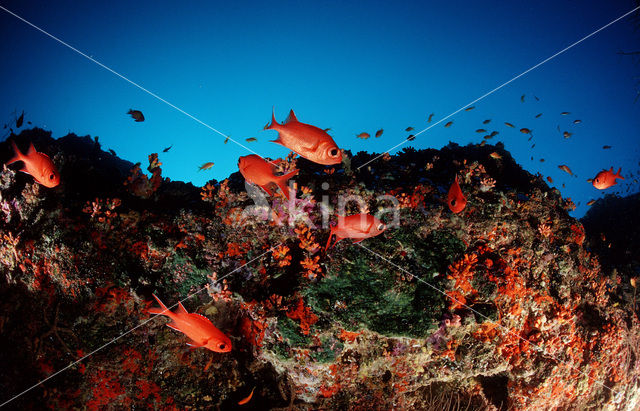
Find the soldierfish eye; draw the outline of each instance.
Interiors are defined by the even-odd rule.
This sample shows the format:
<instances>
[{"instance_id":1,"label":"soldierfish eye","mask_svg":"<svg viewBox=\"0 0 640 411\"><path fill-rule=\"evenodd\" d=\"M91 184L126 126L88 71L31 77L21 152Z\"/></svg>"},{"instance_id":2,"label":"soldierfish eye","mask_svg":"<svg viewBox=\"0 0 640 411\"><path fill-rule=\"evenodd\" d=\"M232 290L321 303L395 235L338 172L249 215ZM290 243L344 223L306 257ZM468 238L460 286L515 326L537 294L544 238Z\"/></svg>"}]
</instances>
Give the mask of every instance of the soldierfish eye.
<instances>
[{"instance_id":1,"label":"soldierfish eye","mask_svg":"<svg viewBox=\"0 0 640 411\"><path fill-rule=\"evenodd\" d=\"M54 180L55 178L55 174L51 173L53 174L50 174L49 178L50 180Z\"/></svg>"},{"instance_id":2,"label":"soldierfish eye","mask_svg":"<svg viewBox=\"0 0 640 411\"><path fill-rule=\"evenodd\" d=\"M220 344L219 345L219 349L224 350L226 348L226 344L222 343Z\"/></svg>"},{"instance_id":3,"label":"soldierfish eye","mask_svg":"<svg viewBox=\"0 0 640 411\"><path fill-rule=\"evenodd\" d=\"M329 151L329 155L332 157L336 157L338 155L339 151L337 148L333 148Z\"/></svg>"},{"instance_id":4,"label":"soldierfish eye","mask_svg":"<svg viewBox=\"0 0 640 411\"><path fill-rule=\"evenodd\" d=\"M377 226L378 231L383 231L385 229L385 225L382 223L378 225L378 228Z\"/></svg>"},{"instance_id":5,"label":"soldierfish eye","mask_svg":"<svg viewBox=\"0 0 640 411\"><path fill-rule=\"evenodd\" d=\"M455 206L456 204L456 200L454 199L453 198L450 202L451 206Z\"/></svg>"}]
</instances>

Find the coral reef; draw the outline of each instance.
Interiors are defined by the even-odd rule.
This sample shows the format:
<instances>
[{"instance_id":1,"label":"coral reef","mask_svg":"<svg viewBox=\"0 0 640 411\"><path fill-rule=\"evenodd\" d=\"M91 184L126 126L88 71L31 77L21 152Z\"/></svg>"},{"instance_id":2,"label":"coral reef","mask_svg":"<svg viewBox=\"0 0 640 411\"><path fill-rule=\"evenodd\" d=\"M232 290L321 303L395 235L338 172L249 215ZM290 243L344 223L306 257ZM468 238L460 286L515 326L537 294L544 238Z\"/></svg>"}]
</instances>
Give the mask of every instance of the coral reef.
<instances>
[{"instance_id":1,"label":"coral reef","mask_svg":"<svg viewBox=\"0 0 640 411\"><path fill-rule=\"evenodd\" d=\"M158 154L150 154L147 172L102 150L94 139L72 135L54 140L48 132L33 128L13 137L21 148L31 141L57 164L63 184L51 190L40 187L28 176L5 166L0 175L0 305L1 402L62 369L66 370L11 402L14 408L158 409L368 409L636 409L640 403L640 325L629 279L637 277L637 254L628 257L624 247L638 243L622 237L610 251L599 242L601 231L609 243L618 240L589 214L583 224L567 215L573 204L537 177L521 170L501 144L422 150L407 148L395 155L387 155L363 167L375 154L345 152L343 165L327 168L291 155L279 164L280 171L298 168L295 199L289 204L280 196L272 197L271 213L245 212L254 204L239 173L199 187L163 178ZM147 314L154 292L170 306L182 299L188 311L203 314L233 340L233 350L225 354L187 347L187 337L164 326L167 320ZM362 199L365 211L380 212L388 227L384 233L357 245L346 239L325 253L321 248L330 233L324 222L334 221L339 198L351 195ZM453 215L444 202L455 173L468 202L463 212ZM0 143L0 162L12 156L9 143ZM355 203L348 203L347 212L359 212ZM237 405L253 391L247 405Z\"/></svg>"}]
</instances>

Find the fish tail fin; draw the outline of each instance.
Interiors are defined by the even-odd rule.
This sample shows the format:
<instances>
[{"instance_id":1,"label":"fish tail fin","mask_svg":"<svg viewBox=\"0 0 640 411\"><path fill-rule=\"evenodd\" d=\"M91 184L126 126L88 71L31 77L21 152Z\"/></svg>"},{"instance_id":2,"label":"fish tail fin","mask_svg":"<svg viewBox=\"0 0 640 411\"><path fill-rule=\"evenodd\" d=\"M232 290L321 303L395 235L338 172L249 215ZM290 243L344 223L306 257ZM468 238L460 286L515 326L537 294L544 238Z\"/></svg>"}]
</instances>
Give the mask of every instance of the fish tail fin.
<instances>
[{"instance_id":1,"label":"fish tail fin","mask_svg":"<svg viewBox=\"0 0 640 411\"><path fill-rule=\"evenodd\" d=\"M153 294L153 296L159 304L161 306L158 308L152 308L148 309L148 313L153 314L158 314L170 316L171 312L155 294Z\"/></svg>"},{"instance_id":2,"label":"fish tail fin","mask_svg":"<svg viewBox=\"0 0 640 411\"><path fill-rule=\"evenodd\" d=\"M14 157L13 157L5 164L11 164L17 161L23 161L23 155L17 146L14 140L11 140L11 144L13 148L14 152Z\"/></svg>"},{"instance_id":3,"label":"fish tail fin","mask_svg":"<svg viewBox=\"0 0 640 411\"><path fill-rule=\"evenodd\" d=\"M265 124L264 130L275 129L280 124L276 121L275 116L275 110L273 106L272 108L272 116L271 123L266 125Z\"/></svg>"},{"instance_id":4,"label":"fish tail fin","mask_svg":"<svg viewBox=\"0 0 640 411\"><path fill-rule=\"evenodd\" d=\"M295 169L293 171L281 176L278 176L275 181L278 186L281 190L287 199L288 201L289 199L289 191L288 180L294 176L298 174L299 170Z\"/></svg>"},{"instance_id":5,"label":"fish tail fin","mask_svg":"<svg viewBox=\"0 0 640 411\"><path fill-rule=\"evenodd\" d=\"M623 179L625 178L621 176L621 166L618 171L614 176L615 177L621 179L625 180Z\"/></svg>"}]
</instances>

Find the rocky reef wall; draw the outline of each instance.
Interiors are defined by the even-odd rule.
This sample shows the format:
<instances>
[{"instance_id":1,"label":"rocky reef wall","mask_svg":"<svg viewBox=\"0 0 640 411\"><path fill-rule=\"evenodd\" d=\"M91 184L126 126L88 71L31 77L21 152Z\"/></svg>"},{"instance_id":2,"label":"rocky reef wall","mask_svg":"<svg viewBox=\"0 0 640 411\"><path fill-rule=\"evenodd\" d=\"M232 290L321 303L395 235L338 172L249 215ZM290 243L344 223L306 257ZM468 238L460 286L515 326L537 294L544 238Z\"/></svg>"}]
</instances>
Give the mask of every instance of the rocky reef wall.
<instances>
[{"instance_id":1,"label":"rocky reef wall","mask_svg":"<svg viewBox=\"0 0 640 411\"><path fill-rule=\"evenodd\" d=\"M22 149L30 142L53 159L61 173L62 185L46 190L11 165L0 173L0 349L2 403L60 370L64 371L12 401L9 406L23 409L45 404L50 408L125 409L237 409L253 389L253 397L244 407L262 409L541 409L636 409L640 403L638 308L630 297L629 278L620 282L581 223L567 214L574 204L517 165L501 144L463 147L452 144L440 150L404 150L358 169L375 155L366 153L349 154L342 166L329 169L289 155L280 165L281 171L300 168L294 209L279 195L271 199L271 211L256 208L239 174L199 187L163 178L159 156L150 154L148 166L133 165L102 149L96 139L71 135L54 140L48 132L33 128L14 138ZM182 299L188 311L203 314L233 340L233 350L225 354L187 347L185 336L164 326L165 318L148 316L153 292L170 305ZM334 221L339 196L358 196L370 212L381 212L389 227L383 234L355 245L347 238L324 252L329 230L321 225L328 215ZM456 172L469 203L461 214L452 214L443 201ZM0 143L0 161L12 156L9 143ZM349 212L360 212L350 203Z\"/></svg>"}]
</instances>

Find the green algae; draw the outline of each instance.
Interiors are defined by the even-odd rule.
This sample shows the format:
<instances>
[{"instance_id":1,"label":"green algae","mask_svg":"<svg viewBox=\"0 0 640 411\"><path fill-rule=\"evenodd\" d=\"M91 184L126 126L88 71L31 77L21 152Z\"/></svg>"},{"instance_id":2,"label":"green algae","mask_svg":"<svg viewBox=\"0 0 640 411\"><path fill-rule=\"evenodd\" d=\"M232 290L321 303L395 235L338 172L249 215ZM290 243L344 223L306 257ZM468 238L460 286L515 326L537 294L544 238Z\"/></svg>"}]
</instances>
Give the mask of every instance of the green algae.
<instances>
[{"instance_id":1,"label":"green algae","mask_svg":"<svg viewBox=\"0 0 640 411\"><path fill-rule=\"evenodd\" d=\"M198 268L189 257L184 256L179 253L175 253L172 259L165 264L166 272L171 273L171 282L165 280L166 288L176 290L180 296L185 297L195 290L202 288L202 284L207 283L207 276L211 273L207 270Z\"/></svg>"},{"instance_id":2,"label":"green algae","mask_svg":"<svg viewBox=\"0 0 640 411\"><path fill-rule=\"evenodd\" d=\"M369 242L373 250L381 255L391 256L390 261L402 267L410 267L405 272L386 261L380 260L361 250L358 246L349 246L335 265L329 267L327 274L321 281L311 284L304 292L309 304L316 313L334 317L345 329L354 330L364 327L387 336L399 335L422 338L426 336L440 320L445 309L445 297L435 289L445 289L445 275L437 275L445 272L446 268L464 248L463 244L448 232L435 232L422 239L412 230L392 232L386 241Z\"/></svg>"},{"instance_id":3,"label":"green algae","mask_svg":"<svg viewBox=\"0 0 640 411\"><path fill-rule=\"evenodd\" d=\"M342 351L344 344L332 336L328 335L324 335L320 337L321 346L315 351L311 352L310 356L315 362L322 363L329 363L334 362L338 355Z\"/></svg>"}]
</instances>

